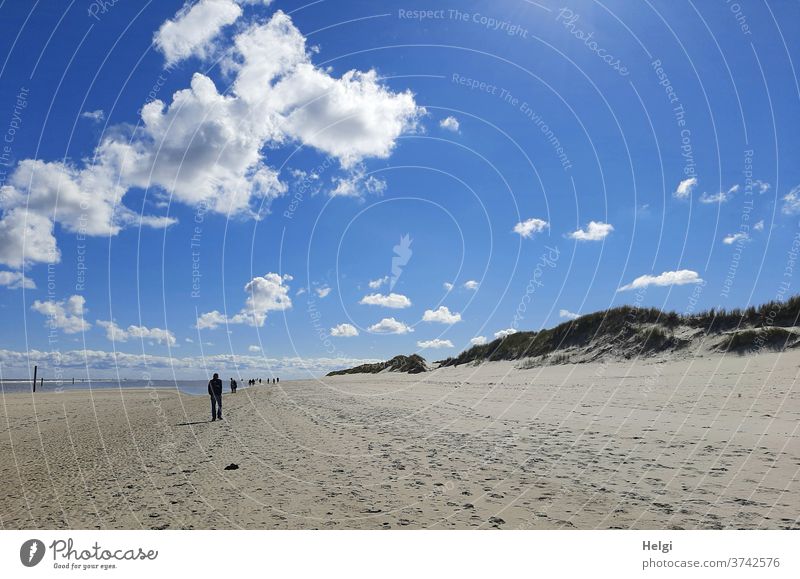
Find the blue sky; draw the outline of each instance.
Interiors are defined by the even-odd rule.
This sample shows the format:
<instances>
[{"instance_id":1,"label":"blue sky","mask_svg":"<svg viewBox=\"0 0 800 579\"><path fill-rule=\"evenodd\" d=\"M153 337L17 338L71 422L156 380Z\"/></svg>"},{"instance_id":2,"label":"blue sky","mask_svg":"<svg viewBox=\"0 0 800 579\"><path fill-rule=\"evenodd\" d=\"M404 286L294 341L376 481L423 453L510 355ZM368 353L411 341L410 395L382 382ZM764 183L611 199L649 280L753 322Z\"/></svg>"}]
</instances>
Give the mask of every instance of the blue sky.
<instances>
[{"instance_id":1,"label":"blue sky","mask_svg":"<svg viewBox=\"0 0 800 579\"><path fill-rule=\"evenodd\" d=\"M428 359L441 359L500 332L550 327L572 316L626 303L686 311L761 303L795 294L794 257L800 210L798 46L796 3L572 2L303 2L223 0L101 4L79 0L65 7L8 1L0 6L0 186L0 312L0 369L4 377L25 375L34 362L47 367L49 374L201 377L212 371L302 376L365 360L418 351Z\"/></svg>"}]
</instances>

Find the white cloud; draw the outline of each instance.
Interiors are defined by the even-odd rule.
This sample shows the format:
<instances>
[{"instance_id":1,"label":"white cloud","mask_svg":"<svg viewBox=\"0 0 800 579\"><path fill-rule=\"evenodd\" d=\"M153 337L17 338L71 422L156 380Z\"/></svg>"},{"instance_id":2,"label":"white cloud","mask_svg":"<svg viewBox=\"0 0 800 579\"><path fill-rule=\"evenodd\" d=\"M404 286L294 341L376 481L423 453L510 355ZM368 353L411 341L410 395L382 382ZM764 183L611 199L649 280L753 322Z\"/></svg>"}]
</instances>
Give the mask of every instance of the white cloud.
<instances>
[{"instance_id":1,"label":"white cloud","mask_svg":"<svg viewBox=\"0 0 800 579\"><path fill-rule=\"evenodd\" d=\"M327 297L330 293L332 289L328 286L322 286L320 287L315 288L315 291L319 298L323 298Z\"/></svg>"},{"instance_id":2,"label":"white cloud","mask_svg":"<svg viewBox=\"0 0 800 579\"><path fill-rule=\"evenodd\" d=\"M765 226L764 220L763 219L754 224L753 229L756 231L763 231Z\"/></svg>"},{"instance_id":3,"label":"white cloud","mask_svg":"<svg viewBox=\"0 0 800 579\"><path fill-rule=\"evenodd\" d=\"M80 295L73 295L66 300L58 301L41 301L37 300L33 302L31 309L39 313L48 317L48 325L53 328L61 329L64 333L71 334L88 330L92 325L84 320L84 316L87 310L85 307L85 298Z\"/></svg>"},{"instance_id":4,"label":"white cloud","mask_svg":"<svg viewBox=\"0 0 800 579\"><path fill-rule=\"evenodd\" d=\"M743 232L738 232L734 234L730 234L723 238L723 244L731 245L740 241L747 241L750 239L748 234Z\"/></svg>"},{"instance_id":5,"label":"white cloud","mask_svg":"<svg viewBox=\"0 0 800 579\"><path fill-rule=\"evenodd\" d=\"M797 185L788 192L783 198L784 203L782 209L782 213L789 215L792 215L800 213L800 185Z\"/></svg>"},{"instance_id":6,"label":"white cloud","mask_svg":"<svg viewBox=\"0 0 800 579\"><path fill-rule=\"evenodd\" d=\"M429 309L424 312L423 321L447 324L454 324L462 320L460 313L451 313L449 309L445 306L441 306L436 310L431 310Z\"/></svg>"},{"instance_id":7,"label":"white cloud","mask_svg":"<svg viewBox=\"0 0 800 579\"><path fill-rule=\"evenodd\" d=\"M197 318L196 329L214 329L221 325L238 324L246 324L256 327L262 327L269 311L283 311L292 307L292 303L287 282L293 279L290 275L280 275L276 273L268 273L261 277L255 277L245 285L244 289L248 296L244 306L240 312L230 318L216 310L201 315Z\"/></svg>"},{"instance_id":8,"label":"white cloud","mask_svg":"<svg viewBox=\"0 0 800 579\"><path fill-rule=\"evenodd\" d=\"M94 122L100 122L105 120L105 114L102 109L98 109L94 111L86 111L81 113L80 117L90 120Z\"/></svg>"},{"instance_id":9,"label":"white cloud","mask_svg":"<svg viewBox=\"0 0 800 579\"><path fill-rule=\"evenodd\" d=\"M257 345L251 345L248 347L248 351L253 353L257 353L261 352L261 347Z\"/></svg>"},{"instance_id":10,"label":"white cloud","mask_svg":"<svg viewBox=\"0 0 800 579\"><path fill-rule=\"evenodd\" d=\"M384 276L384 277L369 281L368 286L372 289L379 289L383 285L389 282L389 276Z\"/></svg>"},{"instance_id":11,"label":"white cloud","mask_svg":"<svg viewBox=\"0 0 800 579\"><path fill-rule=\"evenodd\" d=\"M452 348L453 346L452 342L448 340L436 339L425 341L418 341L417 344L418 347L424 349L431 349Z\"/></svg>"},{"instance_id":12,"label":"white cloud","mask_svg":"<svg viewBox=\"0 0 800 579\"><path fill-rule=\"evenodd\" d=\"M679 199L685 199L691 196L698 183L698 179L696 177L692 177L681 181L678 185L674 193L674 196Z\"/></svg>"},{"instance_id":13,"label":"white cloud","mask_svg":"<svg viewBox=\"0 0 800 579\"><path fill-rule=\"evenodd\" d=\"M449 282L444 282L443 285L444 289L449 292L450 291L454 288L454 284L453 284Z\"/></svg>"},{"instance_id":14,"label":"white cloud","mask_svg":"<svg viewBox=\"0 0 800 579\"><path fill-rule=\"evenodd\" d=\"M677 271L666 271L657 276L645 275L639 277L629 284L619 288L618 291L625 291L647 287L652 285L659 286L666 286L702 283L703 281L695 271L687 270L679 270Z\"/></svg>"},{"instance_id":15,"label":"white cloud","mask_svg":"<svg viewBox=\"0 0 800 579\"><path fill-rule=\"evenodd\" d=\"M540 232L549 227L549 222L536 218L530 218L526 220L518 223L514 226L513 231L524 238L531 238L536 233Z\"/></svg>"},{"instance_id":16,"label":"white cloud","mask_svg":"<svg viewBox=\"0 0 800 579\"><path fill-rule=\"evenodd\" d=\"M373 175L367 175L363 165L358 165L342 177L337 177L332 180L335 186L328 194L332 197L362 197L367 194L382 195L385 191L387 187L385 180L378 178Z\"/></svg>"},{"instance_id":17,"label":"white cloud","mask_svg":"<svg viewBox=\"0 0 800 579\"><path fill-rule=\"evenodd\" d=\"M0 286L4 286L10 289L36 289L36 285L34 281L20 272L4 271L0 271Z\"/></svg>"},{"instance_id":18,"label":"white cloud","mask_svg":"<svg viewBox=\"0 0 800 579\"><path fill-rule=\"evenodd\" d=\"M439 126L444 129L453 132L458 133L460 130L460 124L457 118L449 116L444 119L440 121Z\"/></svg>"},{"instance_id":19,"label":"white cloud","mask_svg":"<svg viewBox=\"0 0 800 579\"><path fill-rule=\"evenodd\" d=\"M331 336L336 337L354 337L359 335L358 330L352 325L347 323L343 323L331 328L330 332Z\"/></svg>"},{"instance_id":20,"label":"white cloud","mask_svg":"<svg viewBox=\"0 0 800 579\"><path fill-rule=\"evenodd\" d=\"M129 339L136 338L143 340L148 339L153 340L160 344L163 343L173 346L177 343L173 334L168 330L157 328L148 328L144 326L129 325L127 329L120 328L114 321L107 321L97 320L97 326L105 328L107 339L113 342L125 342Z\"/></svg>"},{"instance_id":21,"label":"white cloud","mask_svg":"<svg viewBox=\"0 0 800 579\"><path fill-rule=\"evenodd\" d=\"M375 305L395 309L403 309L411 306L412 304L409 298L401 294L393 293L386 295L376 293L365 296L359 301L360 304L367 305Z\"/></svg>"},{"instance_id":22,"label":"white cloud","mask_svg":"<svg viewBox=\"0 0 800 579\"><path fill-rule=\"evenodd\" d=\"M699 201L704 204L724 203L730 200L739 189L739 185L734 185L726 192L721 190L719 193L711 195L707 193L704 193L700 196Z\"/></svg>"},{"instance_id":23,"label":"white cloud","mask_svg":"<svg viewBox=\"0 0 800 579\"><path fill-rule=\"evenodd\" d=\"M191 343L190 344L194 343L194 340L188 337L187 337L183 340L187 343Z\"/></svg>"},{"instance_id":24,"label":"white cloud","mask_svg":"<svg viewBox=\"0 0 800 579\"><path fill-rule=\"evenodd\" d=\"M225 315L216 310L210 312L204 313L198 316L195 327L200 330L205 329L214 329L221 325L229 323Z\"/></svg>"},{"instance_id":25,"label":"white cloud","mask_svg":"<svg viewBox=\"0 0 800 579\"><path fill-rule=\"evenodd\" d=\"M581 241L599 241L605 239L610 233L614 231L614 227L609 223L590 221L586 229L579 229L569 234L570 238Z\"/></svg>"},{"instance_id":26,"label":"white cloud","mask_svg":"<svg viewBox=\"0 0 800 579\"><path fill-rule=\"evenodd\" d=\"M470 344L474 346L477 345L483 345L487 343L487 338L484 336L475 336L477 337L473 337L470 341Z\"/></svg>"},{"instance_id":27,"label":"white cloud","mask_svg":"<svg viewBox=\"0 0 800 579\"><path fill-rule=\"evenodd\" d=\"M368 331L375 333L386 334L404 334L413 332L413 328L393 318L384 318L379 322L369 327Z\"/></svg>"},{"instance_id":28,"label":"white cloud","mask_svg":"<svg viewBox=\"0 0 800 579\"><path fill-rule=\"evenodd\" d=\"M242 10L234 0L200 0L193 5L187 4L178 12L174 18L164 22L154 37L154 44L163 53L168 65L174 64L192 56L204 58L211 52L214 40L222 28L235 22L242 14Z\"/></svg>"},{"instance_id":29,"label":"white cloud","mask_svg":"<svg viewBox=\"0 0 800 579\"><path fill-rule=\"evenodd\" d=\"M757 189L760 194L764 194L771 189L770 183L759 180L753 180L753 187Z\"/></svg>"},{"instance_id":30,"label":"white cloud","mask_svg":"<svg viewBox=\"0 0 800 579\"><path fill-rule=\"evenodd\" d=\"M513 328L507 328L509 329L502 330L495 332L494 336L496 339L499 338L504 338L513 334L517 333L517 330Z\"/></svg>"},{"instance_id":31,"label":"white cloud","mask_svg":"<svg viewBox=\"0 0 800 579\"><path fill-rule=\"evenodd\" d=\"M305 39L286 14L277 10L268 21L245 21L232 37L232 47L222 66L227 76L224 95L207 74L194 73L189 87L175 92L169 105L158 99L143 105L137 129L129 125L111 126L90 156L81 163L46 162L30 159L21 161L0 193L0 262L19 268L26 262L56 262L60 259L53 234L54 222L70 233L80 230L88 236L111 236L130 226L164 227L172 221L137 214L123 204L129 189L154 188L156 194L168 194L176 201L222 214L259 218L269 206L269 201L285 193L288 187L279 180L277 170L267 164L264 154L272 148L292 143L312 147L337 159L341 166L358 174L359 163L369 158L388 158L400 134L414 130L424 109L416 105L412 92L392 92L373 71L348 71L339 79L312 64ZM233 0L203 1L181 11L158 32L157 41L169 59L206 54L219 28L241 11ZM364 186L381 189L375 180Z\"/></svg>"},{"instance_id":32,"label":"white cloud","mask_svg":"<svg viewBox=\"0 0 800 579\"><path fill-rule=\"evenodd\" d=\"M559 312L559 317L563 319L570 319L570 320L579 318L581 314L574 313L570 311L565 309L561 309Z\"/></svg>"},{"instance_id":33,"label":"white cloud","mask_svg":"<svg viewBox=\"0 0 800 579\"><path fill-rule=\"evenodd\" d=\"M470 290L476 290L479 286L479 282L478 282L474 280L468 280L468 281L464 283L464 288Z\"/></svg>"}]
</instances>

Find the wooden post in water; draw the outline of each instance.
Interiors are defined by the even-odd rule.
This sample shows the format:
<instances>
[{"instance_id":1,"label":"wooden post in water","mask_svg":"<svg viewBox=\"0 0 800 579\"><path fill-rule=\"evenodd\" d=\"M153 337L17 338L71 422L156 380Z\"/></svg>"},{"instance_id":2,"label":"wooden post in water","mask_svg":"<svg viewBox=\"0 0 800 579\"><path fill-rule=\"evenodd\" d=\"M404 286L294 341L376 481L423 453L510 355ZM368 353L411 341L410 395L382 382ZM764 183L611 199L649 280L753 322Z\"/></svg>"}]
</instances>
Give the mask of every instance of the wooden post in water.
<instances>
[{"instance_id":1,"label":"wooden post in water","mask_svg":"<svg viewBox=\"0 0 800 579\"><path fill-rule=\"evenodd\" d=\"M36 386L37 376L38 367L36 364L34 367L33 387L33 389L34 394L36 390Z\"/></svg>"},{"instance_id":2,"label":"wooden post in water","mask_svg":"<svg viewBox=\"0 0 800 579\"><path fill-rule=\"evenodd\" d=\"M40 380L40 389L44 388L43 387L43 377L41 377Z\"/></svg>"}]
</instances>

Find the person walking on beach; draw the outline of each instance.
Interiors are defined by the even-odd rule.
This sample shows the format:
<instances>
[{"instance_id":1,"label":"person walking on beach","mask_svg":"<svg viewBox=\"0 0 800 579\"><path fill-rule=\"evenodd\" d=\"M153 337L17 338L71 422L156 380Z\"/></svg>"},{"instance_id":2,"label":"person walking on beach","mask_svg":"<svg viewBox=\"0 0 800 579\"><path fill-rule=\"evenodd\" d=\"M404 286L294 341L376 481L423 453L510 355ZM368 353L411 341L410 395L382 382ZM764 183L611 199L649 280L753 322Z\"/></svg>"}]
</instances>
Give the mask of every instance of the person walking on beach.
<instances>
[{"instance_id":1,"label":"person walking on beach","mask_svg":"<svg viewBox=\"0 0 800 579\"><path fill-rule=\"evenodd\" d=\"M231 391L232 393L236 393L236 392L238 385L236 380L232 378L230 380L230 385Z\"/></svg>"},{"instance_id":2,"label":"person walking on beach","mask_svg":"<svg viewBox=\"0 0 800 579\"><path fill-rule=\"evenodd\" d=\"M208 392L211 398L211 408L212 422L218 419L222 420L222 393L223 387L222 382L219 378L218 374L214 373L212 378L208 384Z\"/></svg>"}]
</instances>

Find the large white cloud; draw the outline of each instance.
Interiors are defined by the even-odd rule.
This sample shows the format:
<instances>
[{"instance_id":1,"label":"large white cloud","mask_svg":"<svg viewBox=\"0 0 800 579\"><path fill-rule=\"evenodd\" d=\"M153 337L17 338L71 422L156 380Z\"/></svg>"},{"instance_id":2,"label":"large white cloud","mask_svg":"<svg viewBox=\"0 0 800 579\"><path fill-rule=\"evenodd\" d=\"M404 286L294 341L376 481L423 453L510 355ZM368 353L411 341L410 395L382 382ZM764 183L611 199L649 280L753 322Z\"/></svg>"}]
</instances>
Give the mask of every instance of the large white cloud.
<instances>
[{"instance_id":1,"label":"large white cloud","mask_svg":"<svg viewBox=\"0 0 800 579\"><path fill-rule=\"evenodd\" d=\"M482 345L486 344L488 340L485 336L477 336L473 338L469 341L472 346L478 345Z\"/></svg>"},{"instance_id":2,"label":"large white cloud","mask_svg":"<svg viewBox=\"0 0 800 579\"><path fill-rule=\"evenodd\" d=\"M690 270L678 270L676 271L666 271L657 276L645 275L638 277L630 283L619 288L618 291L626 291L648 287L652 285L659 286L665 286L680 285L702 283L703 281L699 276L697 272Z\"/></svg>"},{"instance_id":3,"label":"large white cloud","mask_svg":"<svg viewBox=\"0 0 800 579\"><path fill-rule=\"evenodd\" d=\"M549 227L549 223L544 220L536 218L531 218L518 223L514 226L513 231L524 238L531 238L536 233L540 232Z\"/></svg>"},{"instance_id":4,"label":"large white cloud","mask_svg":"<svg viewBox=\"0 0 800 579\"><path fill-rule=\"evenodd\" d=\"M263 155L269 148L291 143L309 146L334 157L351 173L342 187L383 190L380 182L359 177L364 159L388 157L401 133L414 130L424 110L416 105L412 92L391 92L373 71L350 71L338 78L312 64L305 40L288 15L278 10L268 20L245 23L229 41L232 49L222 65L233 81L230 90L222 95L209 75L195 72L189 87L175 92L169 104L156 99L142 107L140 125L109 127L91 158L75 164L24 159L12 173L0 196L0 262L19 268L26 262L57 262L60 258L53 235L54 221L70 232L81 231L87 235L115 235L126 226L165 227L174 221L158 216L140 216L122 204L131 188L153 188L171 195L176 201L225 214L258 217L268 201L288 190ZM205 55L220 28L242 11L232 0L204 0L183 10L160 30L156 42L170 59Z\"/></svg>"},{"instance_id":5,"label":"large white cloud","mask_svg":"<svg viewBox=\"0 0 800 579\"><path fill-rule=\"evenodd\" d=\"M263 326L269 312L274 311L282 311L292 307L292 303L289 293L290 288L287 283L293 279L291 275L282 275L270 272L262 276L257 276L245 285L244 289L248 296L244 306L239 313L229 317L216 310L202 314L197 318L196 329L214 329L222 325L239 324L246 324L256 327Z\"/></svg>"},{"instance_id":6,"label":"large white cloud","mask_svg":"<svg viewBox=\"0 0 800 579\"><path fill-rule=\"evenodd\" d=\"M590 221L585 229L579 229L569 234L570 238L580 241L600 241L606 238L610 233L614 231L614 227L609 223Z\"/></svg>"},{"instance_id":7,"label":"large white cloud","mask_svg":"<svg viewBox=\"0 0 800 579\"><path fill-rule=\"evenodd\" d=\"M113 321L106 321L98 320L97 325L105 329L107 339L113 342L125 342L130 338L145 340L145 339L152 340L160 344L162 343L173 346L177 343L173 333L165 329L157 328L149 328L144 326L130 325L126 328L121 328Z\"/></svg>"},{"instance_id":8,"label":"large white cloud","mask_svg":"<svg viewBox=\"0 0 800 579\"><path fill-rule=\"evenodd\" d=\"M336 337L354 337L359 335L358 330L352 325L348 323L343 323L331 328L330 332L331 336Z\"/></svg>"},{"instance_id":9,"label":"large white cloud","mask_svg":"<svg viewBox=\"0 0 800 579\"><path fill-rule=\"evenodd\" d=\"M379 322L369 327L368 331L381 334L404 334L412 332L414 329L404 323L393 318L384 318Z\"/></svg>"},{"instance_id":10,"label":"large white cloud","mask_svg":"<svg viewBox=\"0 0 800 579\"><path fill-rule=\"evenodd\" d=\"M396 309L401 309L409 307L412 305L411 300L405 295L395 293L391 293L387 295L374 293L365 296L358 302L363 305L373 305Z\"/></svg>"},{"instance_id":11,"label":"large white cloud","mask_svg":"<svg viewBox=\"0 0 800 579\"><path fill-rule=\"evenodd\" d=\"M61 329L64 333L71 334L88 330L92 325L85 321L84 317L87 311L85 304L85 298L80 295L73 295L65 300L59 301L49 300L45 301L35 300L31 306L31 309L39 313L48 317L48 324L53 328Z\"/></svg>"},{"instance_id":12,"label":"large white cloud","mask_svg":"<svg viewBox=\"0 0 800 579\"><path fill-rule=\"evenodd\" d=\"M447 324L454 324L462 320L460 313L451 313L449 309L445 306L441 306L435 310L431 310L429 309L424 312L423 321Z\"/></svg>"}]
</instances>

